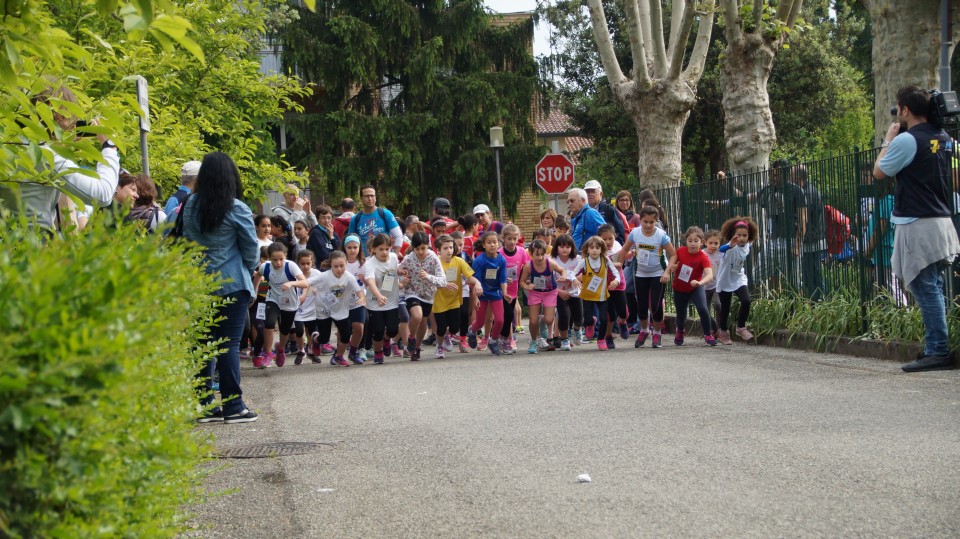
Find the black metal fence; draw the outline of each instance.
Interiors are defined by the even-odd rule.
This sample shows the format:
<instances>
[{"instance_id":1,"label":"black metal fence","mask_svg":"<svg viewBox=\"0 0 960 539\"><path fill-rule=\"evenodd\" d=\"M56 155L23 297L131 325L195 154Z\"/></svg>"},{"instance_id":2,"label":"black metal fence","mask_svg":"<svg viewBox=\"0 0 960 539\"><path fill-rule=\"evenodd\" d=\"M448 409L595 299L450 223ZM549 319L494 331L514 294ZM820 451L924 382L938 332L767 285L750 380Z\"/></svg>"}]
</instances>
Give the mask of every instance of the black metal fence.
<instances>
[{"instance_id":1,"label":"black metal fence","mask_svg":"<svg viewBox=\"0 0 960 539\"><path fill-rule=\"evenodd\" d=\"M761 299L788 292L817 301L839 293L857 299L864 308L864 332L867 326L865 306L882 294L900 306L913 302L906 289L892 274L890 268L894 229L889 223L893 202L893 179L875 180L871 172L879 149L874 148L802 163L795 163L704 182L659 189L656 193L668 217L667 230L677 248L682 247L682 234L689 226L698 226L705 231L720 229L726 220L740 216L749 216L758 224L759 236L747 261L747 271L753 295ZM960 289L960 268L956 262L946 283L946 296L956 299ZM960 198L955 191L954 212L960 212ZM956 158L954 162L954 192L957 188Z\"/></svg>"}]
</instances>

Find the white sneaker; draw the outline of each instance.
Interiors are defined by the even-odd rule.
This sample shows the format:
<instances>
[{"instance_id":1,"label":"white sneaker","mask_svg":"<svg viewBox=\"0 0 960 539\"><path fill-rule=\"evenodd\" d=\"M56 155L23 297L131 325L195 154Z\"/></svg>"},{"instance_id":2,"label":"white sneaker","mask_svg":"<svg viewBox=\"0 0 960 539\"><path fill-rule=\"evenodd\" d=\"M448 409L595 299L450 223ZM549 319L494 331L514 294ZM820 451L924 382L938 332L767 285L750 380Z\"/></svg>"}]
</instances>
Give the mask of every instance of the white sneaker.
<instances>
[{"instance_id":1,"label":"white sneaker","mask_svg":"<svg viewBox=\"0 0 960 539\"><path fill-rule=\"evenodd\" d=\"M567 339L563 339L561 343L560 351L570 351L571 349L570 341Z\"/></svg>"},{"instance_id":2,"label":"white sneaker","mask_svg":"<svg viewBox=\"0 0 960 539\"><path fill-rule=\"evenodd\" d=\"M443 343L443 349L448 352L453 351L455 346L451 337L448 333L444 338Z\"/></svg>"},{"instance_id":3,"label":"white sneaker","mask_svg":"<svg viewBox=\"0 0 960 539\"><path fill-rule=\"evenodd\" d=\"M439 343L436 347L436 349L434 357L437 359L444 359L445 357L445 352L443 344Z\"/></svg>"},{"instance_id":4,"label":"white sneaker","mask_svg":"<svg viewBox=\"0 0 960 539\"><path fill-rule=\"evenodd\" d=\"M538 346L540 350L546 350L550 347L547 341L544 337L540 337L537 342Z\"/></svg>"}]
</instances>

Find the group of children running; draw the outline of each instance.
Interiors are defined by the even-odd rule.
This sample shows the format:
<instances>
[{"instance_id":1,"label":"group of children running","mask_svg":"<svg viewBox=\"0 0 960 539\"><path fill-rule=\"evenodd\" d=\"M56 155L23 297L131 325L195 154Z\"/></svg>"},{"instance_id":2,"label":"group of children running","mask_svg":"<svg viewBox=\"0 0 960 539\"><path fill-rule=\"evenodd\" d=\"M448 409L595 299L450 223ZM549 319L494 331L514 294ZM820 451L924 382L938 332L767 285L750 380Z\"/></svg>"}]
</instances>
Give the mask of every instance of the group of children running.
<instances>
[{"instance_id":1,"label":"group of children running","mask_svg":"<svg viewBox=\"0 0 960 539\"><path fill-rule=\"evenodd\" d=\"M631 339L628 317L628 279L632 279L638 322L634 347L641 348L650 340L653 348L662 347L665 290L670 281L678 319L674 344L683 345L687 309L691 301L698 311L706 345L733 344L727 325L733 294L739 298L736 332L745 342L753 338L746 326L750 305L744 264L759 228L750 217L733 217L719 230L705 233L698 227L688 227L678 250L662 226L657 208L646 206L639 213L639 223L620 245L612 225L604 225L577 250L564 217L556 218L556 227L539 229L525 249L520 243L520 229L509 223L499 232L479 232L472 214L458 220L464 231L435 227L433 237L418 229L409 234L409 248L401 259L392 251L393 239L384 233L371 237L365 251L357 234L344 237L341 249L328 254L321 271L311 250L297 249L295 262L288 259L291 246L277 241L262 248L262 264L253 277L258 299L251 307L250 347L247 352L255 367L285 366L288 341L292 334L296 344L296 366L306 359L318 364L329 353L331 365L361 364L369 360L382 365L388 356L419 361L423 344L436 340L435 358L444 358L449 351L489 350L493 355L516 353L514 330L522 288L529 314L529 354L584 345L595 339L599 351L616 348L616 337ZM715 294L719 300L716 319L709 312ZM270 345L279 326L279 339L274 350ZM337 343L329 344L334 325Z\"/></svg>"}]
</instances>

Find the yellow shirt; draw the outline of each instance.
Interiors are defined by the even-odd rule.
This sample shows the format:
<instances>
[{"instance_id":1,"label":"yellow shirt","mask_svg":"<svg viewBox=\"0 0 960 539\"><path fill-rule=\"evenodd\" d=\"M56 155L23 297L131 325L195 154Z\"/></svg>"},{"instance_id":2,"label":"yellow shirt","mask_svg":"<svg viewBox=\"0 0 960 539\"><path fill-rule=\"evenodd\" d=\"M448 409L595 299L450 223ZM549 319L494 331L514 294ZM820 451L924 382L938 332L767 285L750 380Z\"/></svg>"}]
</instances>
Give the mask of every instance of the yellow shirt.
<instances>
[{"instance_id":1,"label":"yellow shirt","mask_svg":"<svg viewBox=\"0 0 960 539\"><path fill-rule=\"evenodd\" d=\"M607 261L606 257L601 257L599 270L593 271L589 257L584 262L583 277L580 298L585 301L589 301L598 302L608 300L609 294L607 287L608 271Z\"/></svg>"},{"instance_id":2,"label":"yellow shirt","mask_svg":"<svg viewBox=\"0 0 960 539\"><path fill-rule=\"evenodd\" d=\"M441 266L448 282L454 282L457 286L456 290L450 290L444 287L438 288L434 298L433 313L444 312L454 309L459 309L462 302L462 286L463 278L468 278L474 275L472 268L460 257L454 255L449 264L441 260Z\"/></svg>"}]
</instances>

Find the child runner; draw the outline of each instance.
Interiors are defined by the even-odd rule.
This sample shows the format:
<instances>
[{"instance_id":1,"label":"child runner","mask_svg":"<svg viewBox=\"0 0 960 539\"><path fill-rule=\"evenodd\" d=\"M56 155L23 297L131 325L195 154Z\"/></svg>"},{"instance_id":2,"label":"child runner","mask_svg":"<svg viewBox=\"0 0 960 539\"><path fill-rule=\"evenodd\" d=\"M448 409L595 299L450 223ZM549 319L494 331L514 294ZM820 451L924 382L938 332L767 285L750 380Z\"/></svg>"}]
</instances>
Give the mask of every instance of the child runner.
<instances>
[{"instance_id":1,"label":"child runner","mask_svg":"<svg viewBox=\"0 0 960 539\"><path fill-rule=\"evenodd\" d=\"M618 273L619 286L611 288L607 304L607 326L601 326L608 349L615 349L615 342L613 330L617 328L622 339L629 339L629 329L626 323L627 312L626 291L626 282L623 271L623 265L618 255L622 248L620 244L615 238L615 228L609 223L599 226L598 235L604 242L607 248L607 257L611 265Z\"/></svg>"},{"instance_id":2,"label":"child runner","mask_svg":"<svg viewBox=\"0 0 960 539\"><path fill-rule=\"evenodd\" d=\"M664 268L661 262L664 253L672 260L676 252L668 234L657 225L660 214L656 207L648 206L640 210L641 226L633 229L628 236L619 257L620 261L624 261L632 249L636 258L635 289L637 297L640 332L635 342L635 348L642 347L651 331L648 319L652 318L652 348L661 348L663 317L663 302L665 291L662 278L668 268Z\"/></svg>"},{"instance_id":3,"label":"child runner","mask_svg":"<svg viewBox=\"0 0 960 539\"><path fill-rule=\"evenodd\" d=\"M478 290L483 290L468 286L464 277L462 284L462 298L459 310L459 347L460 353L466 353L470 350L467 341L467 332L471 321L471 314L475 312L478 294ZM463 251L465 241L464 234L458 231L450 233L456 246L455 255L463 260L472 270L473 258Z\"/></svg>"},{"instance_id":4,"label":"child runner","mask_svg":"<svg viewBox=\"0 0 960 539\"><path fill-rule=\"evenodd\" d=\"M307 289L309 285L301 269L294 263L286 259L287 247L281 243L275 242L268 247L269 261L261 266L260 273L269 284L265 308L264 340L265 348L269 351L273 342L274 332L279 321L280 337L276 353L266 352L260 366L262 368L269 366L270 362L275 359L277 366L282 367L285 362L285 348L299 304L299 295L294 288Z\"/></svg>"},{"instance_id":5,"label":"child runner","mask_svg":"<svg viewBox=\"0 0 960 539\"><path fill-rule=\"evenodd\" d=\"M570 234L570 226L568 217L564 215L558 215L555 221L555 235Z\"/></svg>"},{"instance_id":6,"label":"child runner","mask_svg":"<svg viewBox=\"0 0 960 539\"><path fill-rule=\"evenodd\" d=\"M474 271L462 258L455 256L456 247L454 239L448 235L440 235L436 242L436 248L439 253L441 264L446 281L446 286L437 289L434 299L433 315L436 323L435 330L437 339L435 357L441 359L445 357L445 351L452 351L452 344L451 337L458 333L460 321L460 307L463 302L463 296L464 280L468 288L472 288L479 284L477 279L473 277Z\"/></svg>"},{"instance_id":7,"label":"child runner","mask_svg":"<svg viewBox=\"0 0 960 539\"><path fill-rule=\"evenodd\" d=\"M477 240L478 221L474 215L470 214L465 214L457 219L458 224L463 228L463 244L460 250L467 255L470 260L474 259L476 255L474 248L474 244Z\"/></svg>"},{"instance_id":8,"label":"child runner","mask_svg":"<svg viewBox=\"0 0 960 539\"><path fill-rule=\"evenodd\" d=\"M584 344L582 337L583 308L579 296L580 290L578 281L572 280L568 282L559 281L558 302L558 328L561 339L560 350L571 351L571 339L570 330L573 330L576 344ZM556 255L555 259L564 269L564 274L568 278L578 275L582 270L583 259L577 254L574 241L569 234L561 234L554 239L553 251Z\"/></svg>"},{"instance_id":9,"label":"child runner","mask_svg":"<svg viewBox=\"0 0 960 539\"><path fill-rule=\"evenodd\" d=\"M259 214L254 219L258 243L260 247L269 247L273 242L271 238L271 234L272 224L269 216Z\"/></svg>"},{"instance_id":10,"label":"child runner","mask_svg":"<svg viewBox=\"0 0 960 539\"><path fill-rule=\"evenodd\" d=\"M504 304L503 299L507 292L506 260L499 252L499 241L498 236L495 232L489 231L481 235L480 244L483 251L477 255L473 265L473 269L482 286L482 293L479 297L477 314L468 331L468 343L471 348L478 348L476 331L482 327L486 318L487 310L491 310L493 320L490 335L499 336L503 327L504 315ZM488 344L492 355L501 355L497 337L490 339Z\"/></svg>"},{"instance_id":11,"label":"child runner","mask_svg":"<svg viewBox=\"0 0 960 539\"><path fill-rule=\"evenodd\" d=\"M512 354L516 353L512 326L515 321L517 302L519 291L519 274L522 269L530 260L526 251L517 245L521 234L517 225L509 224L504 226L501 233L503 240L503 246L500 251L506 262L507 292L503 299L504 303L504 320L500 335L502 341L501 354Z\"/></svg>"},{"instance_id":12,"label":"child runner","mask_svg":"<svg viewBox=\"0 0 960 539\"><path fill-rule=\"evenodd\" d=\"M329 256L330 270L322 273L316 290L317 316L321 335L330 335L331 325L336 325L338 337L336 349L330 360L331 365L349 366L350 364L343 356L351 335L350 310L356 306L365 306L365 295L359 294L361 288L357 281L356 277L348 272L346 256L342 251L334 251ZM357 357L354 363L363 364L363 359Z\"/></svg>"},{"instance_id":13,"label":"child runner","mask_svg":"<svg viewBox=\"0 0 960 539\"><path fill-rule=\"evenodd\" d=\"M310 229L305 220L299 220L295 222L293 231L296 242L295 245L298 254L307 248L307 243L309 236L309 231Z\"/></svg>"},{"instance_id":14,"label":"child runner","mask_svg":"<svg viewBox=\"0 0 960 539\"><path fill-rule=\"evenodd\" d=\"M322 273L314 267L314 253L306 249L298 253L297 260L298 265L305 276L310 287L300 294L300 304L294 319L296 341L298 349L294 364L301 365L306 354L305 347L305 336L312 336L317 330L315 291ZM319 363L320 361L316 354L310 351L311 362Z\"/></svg>"},{"instance_id":15,"label":"child runner","mask_svg":"<svg viewBox=\"0 0 960 539\"><path fill-rule=\"evenodd\" d=\"M729 333L728 320L733 293L737 295L740 305L737 317L736 333L745 341L751 340L753 336L746 327L751 303L748 287L748 281L745 270L745 261L749 254L751 246L758 236L758 226L749 216L731 218L722 225L721 234L726 243L718 249L724 254L717 272L717 288L720 301L720 309L718 314L719 338L720 342L726 345L732 344Z\"/></svg>"},{"instance_id":16,"label":"child runner","mask_svg":"<svg viewBox=\"0 0 960 539\"><path fill-rule=\"evenodd\" d=\"M673 287L677 329L674 341L677 346L683 345L688 304L692 300L698 312L706 344L710 346L717 346L717 341L711 334L710 315L706 302L706 297L703 285L712 280L713 276L709 258L701 249L703 238L703 232L699 227L693 226L688 228L684 235L685 248L677 249L675 257L671 258L670 266L676 267L673 282ZM663 274L662 283L669 281L669 274Z\"/></svg>"},{"instance_id":17,"label":"child runner","mask_svg":"<svg viewBox=\"0 0 960 539\"><path fill-rule=\"evenodd\" d=\"M714 279L709 282L704 286L708 308L711 312L711 319L712 335L719 340L717 319L714 315L714 311L719 312L719 299L716 294L717 278L717 274L723 254L719 249L722 239L722 235L720 230L711 230L705 234L705 245L704 250L711 262L711 267L714 271Z\"/></svg>"},{"instance_id":18,"label":"child runner","mask_svg":"<svg viewBox=\"0 0 960 539\"><path fill-rule=\"evenodd\" d=\"M263 265L269 261L268 247L264 246L260 248L260 264L254 273L253 278L253 282L256 293L256 299L250 309L251 329L253 364L255 368L261 368L264 357L264 328L266 300L269 289L269 283L264 280L260 271Z\"/></svg>"},{"instance_id":19,"label":"child runner","mask_svg":"<svg viewBox=\"0 0 960 539\"><path fill-rule=\"evenodd\" d=\"M615 270L606 255L606 244L599 236L592 236L583 243L582 250L584 264L578 277L581 286L580 297L583 303L584 313L592 313L594 307L597 307L599 327L605 328L607 323L607 308L606 303L609 296L609 288L616 288L620 284ZM608 350L606 339L597 338L597 345L599 350L604 351ZM591 320L584 320L589 327L595 323L590 315Z\"/></svg>"},{"instance_id":20,"label":"child runner","mask_svg":"<svg viewBox=\"0 0 960 539\"><path fill-rule=\"evenodd\" d=\"M447 284L439 258L431 251L427 234L423 232L415 232L410 240L413 253L407 255L400 264L401 282L406 291L406 304L410 315L408 345L411 354L410 361L418 361L421 356L421 345L427 329L426 321L431 313L436 289Z\"/></svg>"},{"instance_id":21,"label":"child runner","mask_svg":"<svg viewBox=\"0 0 960 539\"><path fill-rule=\"evenodd\" d=\"M545 338L552 341L552 334L544 335L540 334L541 326L538 321L542 312L543 318L543 326L549 331L553 326L557 304L558 292L558 282L569 282L569 278L566 274L565 268L555 261L547 257L547 245L543 240L535 239L529 246L531 261L524 266L520 278L521 285L526 291L530 324L530 342L527 352L531 354L537 354L540 346L539 340ZM557 279L554 272L560 273L561 277Z\"/></svg>"},{"instance_id":22,"label":"child runner","mask_svg":"<svg viewBox=\"0 0 960 539\"><path fill-rule=\"evenodd\" d=\"M366 355L360 347L362 341L364 337L364 328L367 310L365 306L355 306L348 312L351 325L351 335L348 359L356 364L361 360L366 359ZM344 247L347 263L347 271L356 278L361 289L358 295L365 295L364 283L363 279L364 273L363 268L365 260L358 235L348 235L344 240ZM359 305L354 297L349 305Z\"/></svg>"},{"instance_id":23,"label":"child runner","mask_svg":"<svg viewBox=\"0 0 960 539\"><path fill-rule=\"evenodd\" d=\"M373 255L364 263L364 275L367 291L367 307L370 313L369 325L375 354L374 364L383 364L385 355L391 355L391 341L398 335L399 317L399 302L398 258L391 250L393 242L387 234L377 234L368 243L368 251ZM386 345L383 343L386 335Z\"/></svg>"}]
</instances>

